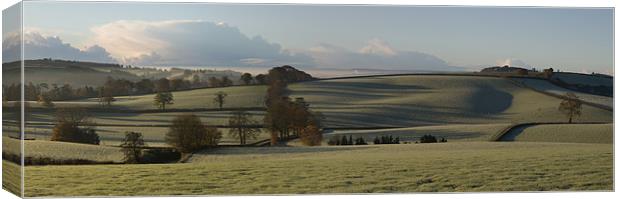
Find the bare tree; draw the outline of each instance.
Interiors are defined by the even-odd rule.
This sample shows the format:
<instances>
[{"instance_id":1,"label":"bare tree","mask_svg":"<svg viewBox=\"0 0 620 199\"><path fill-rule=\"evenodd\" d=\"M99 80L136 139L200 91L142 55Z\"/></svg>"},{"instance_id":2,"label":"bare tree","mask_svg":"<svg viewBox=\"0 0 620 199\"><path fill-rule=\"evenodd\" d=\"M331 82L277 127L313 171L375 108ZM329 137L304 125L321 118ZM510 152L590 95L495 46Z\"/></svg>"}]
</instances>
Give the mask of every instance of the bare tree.
<instances>
[{"instance_id":1,"label":"bare tree","mask_svg":"<svg viewBox=\"0 0 620 199\"><path fill-rule=\"evenodd\" d=\"M230 129L229 134L231 137L238 138L241 146L247 144L247 138L254 139L261 133L261 129L253 126L259 125L259 122L252 119L252 116L248 112L242 111L235 111L229 119L229 124L232 128Z\"/></svg>"},{"instance_id":2,"label":"bare tree","mask_svg":"<svg viewBox=\"0 0 620 199\"><path fill-rule=\"evenodd\" d=\"M99 101L101 105L105 107L105 106L109 107L114 100L115 102L115 98L112 95L112 93L110 89L105 87L101 87L99 90Z\"/></svg>"},{"instance_id":3,"label":"bare tree","mask_svg":"<svg viewBox=\"0 0 620 199\"><path fill-rule=\"evenodd\" d=\"M574 93L570 92L564 95L564 99L560 104L558 110L563 113L569 118L568 123L572 123L573 118L576 116L580 116L581 114L581 107L582 103L579 99Z\"/></svg>"},{"instance_id":4,"label":"bare tree","mask_svg":"<svg viewBox=\"0 0 620 199\"><path fill-rule=\"evenodd\" d=\"M224 91L220 91L215 94L214 102L218 104L218 105L221 110L225 102L225 98L227 97L227 93L223 92Z\"/></svg>"}]
</instances>

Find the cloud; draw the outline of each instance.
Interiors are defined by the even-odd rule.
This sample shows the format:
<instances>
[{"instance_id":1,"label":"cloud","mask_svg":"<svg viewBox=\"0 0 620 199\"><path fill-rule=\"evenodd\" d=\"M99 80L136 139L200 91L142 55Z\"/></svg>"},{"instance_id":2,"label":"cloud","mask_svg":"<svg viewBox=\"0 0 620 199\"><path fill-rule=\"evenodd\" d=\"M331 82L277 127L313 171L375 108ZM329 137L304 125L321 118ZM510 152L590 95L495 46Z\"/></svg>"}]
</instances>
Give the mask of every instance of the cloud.
<instances>
[{"instance_id":1,"label":"cloud","mask_svg":"<svg viewBox=\"0 0 620 199\"><path fill-rule=\"evenodd\" d=\"M382 40L377 39L373 39L369 41L368 40L367 46L366 46L361 49L360 48L360 53L364 54L373 55L378 55L390 57L397 55L397 54L396 50L392 49L388 43Z\"/></svg>"},{"instance_id":2,"label":"cloud","mask_svg":"<svg viewBox=\"0 0 620 199\"><path fill-rule=\"evenodd\" d=\"M294 53L282 48L278 43L271 43L259 36L249 37L240 32L238 28L230 26L223 22L216 23L196 20L148 21L129 21L124 20L113 22L92 28L94 35L92 42L104 47L115 57L125 63L147 65L197 65L202 66L206 65L225 66L270 66L286 64L309 66L315 65L312 58L306 55Z\"/></svg>"},{"instance_id":3,"label":"cloud","mask_svg":"<svg viewBox=\"0 0 620 199\"><path fill-rule=\"evenodd\" d=\"M498 60L496 61L496 65L499 66L503 66L507 65L513 67L519 67L529 69L533 68L533 66L519 59L507 58L508 59Z\"/></svg>"},{"instance_id":4,"label":"cloud","mask_svg":"<svg viewBox=\"0 0 620 199\"><path fill-rule=\"evenodd\" d=\"M102 47L95 45L82 49L76 48L67 43L64 43L59 37L45 36L37 32L26 31L23 36L24 46L24 58L29 59L52 58L56 59L75 60L110 63L116 63L117 61L111 57L109 53ZM2 62L18 61L21 53L20 38L19 34L11 33L6 35L3 39L2 53L5 58Z\"/></svg>"},{"instance_id":5,"label":"cloud","mask_svg":"<svg viewBox=\"0 0 620 199\"><path fill-rule=\"evenodd\" d=\"M25 34L26 59L41 58L47 58L76 60L100 62L115 62L143 66L262 66L269 67L281 65L292 65L298 67L355 68L402 70L449 71L462 70L461 68L450 65L439 57L426 53L396 49L387 42L380 39L371 39L361 48L353 50L330 44L320 44L311 48L295 51L283 48L280 44L270 42L260 36L249 37L242 33L238 28L231 26L224 22L211 22L195 20L149 21L134 21L120 20L91 28L92 36L86 43L92 43L90 47L79 49L65 43L58 37L45 36L34 31L30 31ZM19 55L19 36L6 38L3 47L3 55L8 58L12 54Z\"/></svg>"},{"instance_id":6,"label":"cloud","mask_svg":"<svg viewBox=\"0 0 620 199\"><path fill-rule=\"evenodd\" d=\"M367 45L356 51L349 50L338 46L327 44L320 44L310 49L309 52L316 61L318 66L324 67L345 68L362 68L381 69L404 70L417 70L440 71L448 71L461 70L460 68L448 65L447 62L433 55L420 52L397 50L390 46L389 43L379 39L373 39L367 42Z\"/></svg>"}]
</instances>

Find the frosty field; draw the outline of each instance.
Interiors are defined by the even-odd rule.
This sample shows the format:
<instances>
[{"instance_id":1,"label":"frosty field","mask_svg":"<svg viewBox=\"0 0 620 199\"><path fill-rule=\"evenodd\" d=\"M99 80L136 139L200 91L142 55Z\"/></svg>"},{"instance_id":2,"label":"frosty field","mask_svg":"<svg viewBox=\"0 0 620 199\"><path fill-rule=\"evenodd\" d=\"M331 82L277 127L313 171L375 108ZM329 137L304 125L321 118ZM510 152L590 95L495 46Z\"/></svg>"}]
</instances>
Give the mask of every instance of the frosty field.
<instances>
[{"instance_id":1,"label":"frosty field","mask_svg":"<svg viewBox=\"0 0 620 199\"><path fill-rule=\"evenodd\" d=\"M613 145L601 144L502 142L461 142L455 143L386 145L351 147L313 147L306 150L295 147L278 147L256 150L251 148L237 149L224 149L213 154L208 151L194 156L191 163L181 164L63 166L26 166L25 176L29 181L25 184L27 196L68 196L165 195L195 194L199 195L236 194L323 193L441 192L579 190L611 190L613 183Z\"/></svg>"}]
</instances>

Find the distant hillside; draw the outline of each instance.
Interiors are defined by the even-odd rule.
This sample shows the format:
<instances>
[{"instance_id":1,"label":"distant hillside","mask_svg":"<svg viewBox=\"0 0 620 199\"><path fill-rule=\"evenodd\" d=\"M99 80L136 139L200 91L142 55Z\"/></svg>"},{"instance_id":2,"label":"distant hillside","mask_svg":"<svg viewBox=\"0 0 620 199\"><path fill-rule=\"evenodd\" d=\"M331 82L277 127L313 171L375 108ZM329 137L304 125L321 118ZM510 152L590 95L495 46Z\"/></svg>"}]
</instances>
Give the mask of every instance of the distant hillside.
<instances>
[{"instance_id":1,"label":"distant hillside","mask_svg":"<svg viewBox=\"0 0 620 199\"><path fill-rule=\"evenodd\" d=\"M550 81L555 84L570 90L582 92L597 95L605 96L609 97L613 97L613 77L611 76L599 74L584 74L578 73L556 72L551 76Z\"/></svg>"},{"instance_id":2,"label":"distant hillside","mask_svg":"<svg viewBox=\"0 0 620 199\"><path fill-rule=\"evenodd\" d=\"M75 61L44 59L37 60L25 60L25 82L56 84L70 84L74 86L81 86L85 85L94 86L99 86L105 83L108 76L117 79L124 79L132 81L137 81L143 79L149 79L153 80L162 78L175 79L182 79L191 80L195 74L202 79L206 79L210 77L216 77L227 76L234 80L239 79L241 73L229 70L218 71L212 70L194 70L175 68L166 70L155 68L135 67L116 64ZM10 62L8 63L3 63L3 84L19 83L20 62Z\"/></svg>"}]
</instances>

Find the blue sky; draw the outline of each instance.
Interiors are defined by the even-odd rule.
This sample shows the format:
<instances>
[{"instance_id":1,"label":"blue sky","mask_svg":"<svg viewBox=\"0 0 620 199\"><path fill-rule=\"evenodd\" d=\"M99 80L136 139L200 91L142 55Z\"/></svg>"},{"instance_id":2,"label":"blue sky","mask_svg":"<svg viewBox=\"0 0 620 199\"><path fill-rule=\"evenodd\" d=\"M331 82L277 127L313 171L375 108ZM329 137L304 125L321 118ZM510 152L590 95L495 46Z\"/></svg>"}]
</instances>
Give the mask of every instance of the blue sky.
<instances>
[{"instance_id":1,"label":"blue sky","mask_svg":"<svg viewBox=\"0 0 620 199\"><path fill-rule=\"evenodd\" d=\"M427 69L449 70L453 67L478 68L485 66L507 63L518 66L542 68L552 67L567 71L612 73L613 69L613 9L459 7L332 6L196 4L116 3L36 2L25 2L24 23L27 31L42 35L41 41L57 35L54 42L66 43L80 50L79 56L90 51L99 52L103 50L104 54L89 57L105 57L106 51L113 60L141 65L269 65L291 62L306 67L346 67L398 69ZM225 45L216 42L230 41ZM196 53L180 53L185 50ZM126 28L131 25L140 28ZM133 46L122 47L126 43Z\"/></svg>"}]
</instances>

